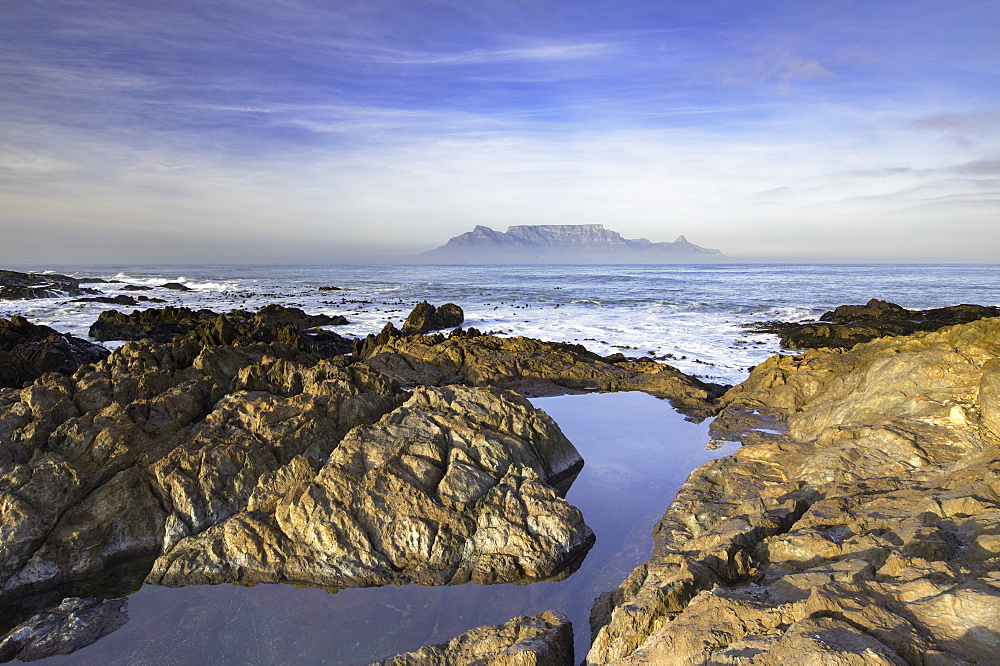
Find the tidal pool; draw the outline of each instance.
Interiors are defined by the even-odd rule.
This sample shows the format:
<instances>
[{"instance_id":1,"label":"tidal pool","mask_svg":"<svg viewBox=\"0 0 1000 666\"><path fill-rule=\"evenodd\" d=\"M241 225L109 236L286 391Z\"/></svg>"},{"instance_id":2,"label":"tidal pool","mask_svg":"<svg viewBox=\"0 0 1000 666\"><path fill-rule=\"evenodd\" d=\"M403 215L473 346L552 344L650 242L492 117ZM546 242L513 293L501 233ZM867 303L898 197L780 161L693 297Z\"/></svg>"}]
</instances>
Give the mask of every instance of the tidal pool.
<instances>
[{"instance_id":1,"label":"tidal pool","mask_svg":"<svg viewBox=\"0 0 1000 666\"><path fill-rule=\"evenodd\" d=\"M337 591L286 585L161 587L147 584L126 599L129 622L101 640L72 654L46 659L48 663L99 664L364 664L427 644L446 641L476 626L499 623L518 615L530 615L554 608L572 619L576 640L576 661L581 660L590 646L589 611L596 596L617 586L652 550L651 530L692 469L707 461L734 452L735 443L711 451L706 423L689 423L666 402L641 393L610 393L537 398L531 402L551 415L585 458L585 466L567 495L568 501L579 508L598 539L578 570L562 582L542 582L529 585L394 586Z\"/></svg>"}]
</instances>

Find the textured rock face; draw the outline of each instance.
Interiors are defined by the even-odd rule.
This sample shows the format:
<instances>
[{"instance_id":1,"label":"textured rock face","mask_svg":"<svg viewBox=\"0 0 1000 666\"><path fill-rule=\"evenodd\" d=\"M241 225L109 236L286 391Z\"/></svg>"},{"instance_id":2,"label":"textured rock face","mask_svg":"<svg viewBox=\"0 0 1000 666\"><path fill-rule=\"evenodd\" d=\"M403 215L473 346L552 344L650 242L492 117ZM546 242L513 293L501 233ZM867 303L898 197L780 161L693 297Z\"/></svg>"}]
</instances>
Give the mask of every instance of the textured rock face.
<instances>
[{"instance_id":1,"label":"textured rock face","mask_svg":"<svg viewBox=\"0 0 1000 666\"><path fill-rule=\"evenodd\" d=\"M404 399L394 382L363 366L340 368L333 362L304 358L310 366L276 357L283 353L294 359L296 350L282 346L235 348L203 346L193 337L170 346L131 342L101 363L81 367L71 378L50 374L24 389L0 391L0 571L0 594L8 595L96 575L121 558L156 555L172 541L197 532L243 509L259 478L301 455L324 457L353 426L376 421Z\"/></svg>"},{"instance_id":2,"label":"textured rock face","mask_svg":"<svg viewBox=\"0 0 1000 666\"><path fill-rule=\"evenodd\" d=\"M72 336L60 334L49 327L32 324L22 317L15 316L8 320L0 317L0 387L20 387L26 382L30 382L49 372L71 374L81 365L100 361L108 355L109 351L100 346Z\"/></svg>"},{"instance_id":3,"label":"textured rock face","mask_svg":"<svg viewBox=\"0 0 1000 666\"><path fill-rule=\"evenodd\" d=\"M753 328L760 331L778 334L784 347L795 349L830 347L849 347L881 337L907 335L923 331L933 331L948 326L975 321L979 319L1000 316L1000 307L972 305L962 305L919 311L911 311L889 302L873 299L864 305L844 305L822 315L819 322L802 323L772 322Z\"/></svg>"},{"instance_id":4,"label":"textured rock face","mask_svg":"<svg viewBox=\"0 0 1000 666\"><path fill-rule=\"evenodd\" d=\"M500 625L479 627L463 634L447 643L424 647L414 652L401 654L378 663L378 666L448 666L456 664L478 664L496 666L570 666L574 663L573 650L572 626L566 617L556 611L548 611L532 617L518 617Z\"/></svg>"},{"instance_id":5,"label":"textured rock face","mask_svg":"<svg viewBox=\"0 0 1000 666\"><path fill-rule=\"evenodd\" d=\"M17 300L66 296L77 296L98 293L94 290L82 287L79 280L63 275L51 273L24 273L6 270L0 270L0 300Z\"/></svg>"},{"instance_id":6,"label":"textured rock face","mask_svg":"<svg viewBox=\"0 0 1000 666\"><path fill-rule=\"evenodd\" d=\"M59 605L32 616L13 628L0 642L0 661L10 661L16 659L23 661L33 661L58 655L70 654L93 643L124 625L128 620L126 609L127 603L126 599L105 599L69 597L63 600Z\"/></svg>"},{"instance_id":7,"label":"textured rock face","mask_svg":"<svg viewBox=\"0 0 1000 666\"><path fill-rule=\"evenodd\" d=\"M340 316L308 315L299 309L270 304L256 313L241 311L219 314L206 309L196 311L182 307L168 307L138 311L127 314L113 310L102 312L88 333L96 340L128 340L135 341L149 339L162 343L168 343L178 336L191 334L206 344L233 346L263 343L282 343L302 350L325 355L337 355L351 352L352 342L330 331L307 331L303 329L319 326L347 324L347 320Z\"/></svg>"},{"instance_id":8,"label":"textured rock face","mask_svg":"<svg viewBox=\"0 0 1000 666\"><path fill-rule=\"evenodd\" d=\"M705 417L715 412L714 399L723 393L725 387L703 383L667 365L645 360L609 362L578 345L546 342L522 337L508 338L480 335L473 329L446 339L442 335L402 337L388 327L382 333L356 345L355 354L364 359L366 364L405 383L428 385L463 383L478 386L503 386L531 396L589 390L641 391L669 399L676 408L694 417Z\"/></svg>"},{"instance_id":9,"label":"textured rock face","mask_svg":"<svg viewBox=\"0 0 1000 666\"><path fill-rule=\"evenodd\" d=\"M198 330L165 346L149 340L126 344L104 361L79 368L70 378L50 373L23 389L0 389L0 596L7 603L61 584L93 578L124 559L158 557L149 580L170 583L290 581L337 587L399 583L522 582L568 574L594 539L579 513L560 496L583 463L552 421L512 391L451 387L402 392L394 380L367 366L342 357L321 359L284 344L211 345ZM53 618L22 616L15 623L47 627Z\"/></svg>"},{"instance_id":10,"label":"textured rock face","mask_svg":"<svg viewBox=\"0 0 1000 666\"><path fill-rule=\"evenodd\" d=\"M723 412L713 425L718 436L742 438L744 445L736 455L706 464L692 474L656 528L654 554L616 590L601 596L591 616L595 638L587 663L856 663L860 664L985 663L995 661L1000 623L1000 441L994 431L1000 320L988 319L927 334L879 340L844 351L808 351L802 358L776 357L756 368L748 380L725 395Z\"/></svg>"},{"instance_id":11,"label":"textured rock face","mask_svg":"<svg viewBox=\"0 0 1000 666\"><path fill-rule=\"evenodd\" d=\"M460 327L464 320L464 313L458 305L450 303L437 307L430 305L427 301L423 301L412 310L402 327L403 335L422 334L437 330Z\"/></svg>"},{"instance_id":12,"label":"textured rock face","mask_svg":"<svg viewBox=\"0 0 1000 666\"><path fill-rule=\"evenodd\" d=\"M149 580L172 585L229 582L298 582L330 587L352 587L407 583L440 584L520 582L548 578L583 554L594 537L577 510L565 503L551 487L571 479L583 464L578 454L549 418L514 393L496 390L450 387L417 390L407 402L373 425L353 429L321 465L300 457L257 483L245 510L195 536L176 541L156 563Z\"/></svg>"}]
</instances>

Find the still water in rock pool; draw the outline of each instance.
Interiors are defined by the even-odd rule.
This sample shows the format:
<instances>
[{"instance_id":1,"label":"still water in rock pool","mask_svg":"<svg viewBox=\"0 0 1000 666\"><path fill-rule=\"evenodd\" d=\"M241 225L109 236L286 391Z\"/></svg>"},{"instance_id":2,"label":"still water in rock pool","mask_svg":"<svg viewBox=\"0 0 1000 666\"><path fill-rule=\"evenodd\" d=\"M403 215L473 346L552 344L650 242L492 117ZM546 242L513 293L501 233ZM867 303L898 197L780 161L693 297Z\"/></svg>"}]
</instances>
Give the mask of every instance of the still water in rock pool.
<instances>
[{"instance_id":1,"label":"still water in rock pool","mask_svg":"<svg viewBox=\"0 0 1000 666\"><path fill-rule=\"evenodd\" d=\"M542 582L529 585L396 586L345 590L332 594L322 589L294 587L290 585L161 587L148 584L123 602L128 621L116 631L71 655L50 658L47 663L126 664L366 663L427 644L446 641L471 628L552 609L565 613L575 625L577 660L582 659L590 643L588 618L594 597L617 586L634 567L648 558L652 547L651 530L691 470L706 461L735 451L736 444L713 450L707 448L707 425L687 422L665 402L639 392L536 398L531 402L551 415L584 457L586 465L566 497L579 508L598 538L579 570L561 582Z\"/></svg>"}]
</instances>

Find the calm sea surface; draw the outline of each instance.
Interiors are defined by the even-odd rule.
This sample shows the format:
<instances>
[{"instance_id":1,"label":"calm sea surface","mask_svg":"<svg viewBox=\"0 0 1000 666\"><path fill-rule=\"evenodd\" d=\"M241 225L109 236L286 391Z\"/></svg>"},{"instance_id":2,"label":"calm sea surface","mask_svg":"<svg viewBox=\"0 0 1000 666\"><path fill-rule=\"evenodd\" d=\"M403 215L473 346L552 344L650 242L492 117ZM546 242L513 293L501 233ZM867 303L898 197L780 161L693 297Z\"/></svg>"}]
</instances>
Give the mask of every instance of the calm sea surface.
<instances>
[{"instance_id":1,"label":"calm sea surface","mask_svg":"<svg viewBox=\"0 0 1000 666\"><path fill-rule=\"evenodd\" d=\"M466 327L579 343L599 353L664 356L682 370L714 381L734 383L779 348L773 335L749 334L740 325L760 321L813 319L838 305L880 298L914 309L966 303L1000 305L1000 267L994 265L918 266L693 265L685 266L378 266L265 266L47 266L57 272L148 286L180 281L192 291L124 292L161 297L173 305L213 309L256 308L275 301L313 313L343 314L353 323L334 329L349 337L378 331L388 320L399 326L416 301L455 302L466 310ZM707 450L707 424L688 424L665 403L643 394L627 393L533 399L533 404L551 414L582 454L587 464L566 498L582 510L598 541L579 570L563 582L526 585L432 587L410 586L347 590L332 594L324 590L283 585L187 587L179 589L145 586L126 600L129 623L88 648L48 661L71 663L362 663L452 637L476 626L555 608L571 616L577 637L577 661L589 645L588 613L595 596L614 587L651 552L650 530L692 468L732 449ZM0 303L0 317L16 314L83 337L100 312L113 306L54 299ZM92 285L113 296L122 284ZM8 266L18 271L40 268Z\"/></svg>"}]
</instances>

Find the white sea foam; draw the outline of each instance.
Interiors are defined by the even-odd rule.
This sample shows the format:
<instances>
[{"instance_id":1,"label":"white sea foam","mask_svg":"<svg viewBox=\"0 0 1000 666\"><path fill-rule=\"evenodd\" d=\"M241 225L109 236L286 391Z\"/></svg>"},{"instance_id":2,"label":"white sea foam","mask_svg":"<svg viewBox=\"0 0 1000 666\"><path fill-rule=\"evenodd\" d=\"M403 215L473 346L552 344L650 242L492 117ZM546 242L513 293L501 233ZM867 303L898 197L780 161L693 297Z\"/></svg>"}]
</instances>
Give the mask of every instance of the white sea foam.
<instances>
[{"instance_id":1,"label":"white sea foam","mask_svg":"<svg viewBox=\"0 0 1000 666\"><path fill-rule=\"evenodd\" d=\"M412 307L423 299L435 304L454 301L466 311L465 327L579 344L601 355L618 354L659 358L686 372L720 383L741 382L750 368L780 350L775 336L747 331L745 324L771 320L808 321L843 303L862 303L873 297L886 298L912 308L936 307L964 302L1000 303L1000 269L994 266L888 267L761 266L757 267L617 266L613 267L549 266L345 266L341 267L221 267L77 269L53 266L54 271L80 277L101 277L155 289L138 292L122 291L120 283L87 285L111 296L123 294L160 298L165 304L139 302L138 308L172 305L216 310L257 309L273 302L315 313L346 316L351 323L331 329L353 338L378 332L388 320L400 327ZM83 337L102 311L112 309L131 311L134 307L74 301L67 297L0 302L0 316L19 314L62 331ZM167 282L180 282L192 291L175 291L160 287ZM345 289L321 291L320 286Z\"/></svg>"}]
</instances>

